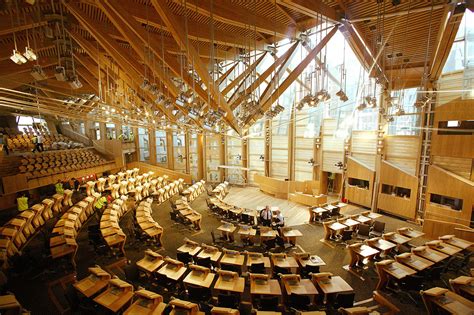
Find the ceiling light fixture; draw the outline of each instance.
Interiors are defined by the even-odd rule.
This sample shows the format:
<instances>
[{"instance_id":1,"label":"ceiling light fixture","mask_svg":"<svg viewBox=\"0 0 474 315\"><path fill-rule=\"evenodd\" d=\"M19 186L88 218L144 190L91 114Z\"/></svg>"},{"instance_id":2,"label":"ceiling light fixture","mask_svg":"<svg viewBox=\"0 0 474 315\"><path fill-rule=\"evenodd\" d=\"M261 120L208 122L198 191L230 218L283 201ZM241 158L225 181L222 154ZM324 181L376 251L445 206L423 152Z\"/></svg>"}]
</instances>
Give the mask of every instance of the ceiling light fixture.
<instances>
[{"instance_id":1,"label":"ceiling light fixture","mask_svg":"<svg viewBox=\"0 0 474 315\"><path fill-rule=\"evenodd\" d=\"M14 48L12 55L10 57L11 60L15 63L19 65L23 64L27 62L27 59L20 53L15 49Z\"/></svg>"}]
</instances>

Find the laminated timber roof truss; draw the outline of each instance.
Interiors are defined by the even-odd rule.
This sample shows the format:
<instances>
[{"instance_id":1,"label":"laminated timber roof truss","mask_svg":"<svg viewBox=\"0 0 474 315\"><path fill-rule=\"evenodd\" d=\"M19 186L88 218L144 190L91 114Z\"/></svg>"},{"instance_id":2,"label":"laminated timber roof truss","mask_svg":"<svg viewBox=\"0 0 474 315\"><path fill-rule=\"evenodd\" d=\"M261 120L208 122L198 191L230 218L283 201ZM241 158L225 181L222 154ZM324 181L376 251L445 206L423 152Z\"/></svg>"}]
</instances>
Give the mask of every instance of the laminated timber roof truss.
<instances>
[{"instance_id":1,"label":"laminated timber roof truss","mask_svg":"<svg viewBox=\"0 0 474 315\"><path fill-rule=\"evenodd\" d=\"M419 87L425 73L427 80L435 80L439 77L463 15L456 14L458 1L434 0L402 0L395 5L389 0L382 1L383 15L379 1L328 0L318 1L290 0L36 0L33 6L22 0L0 0L0 110L10 112L38 113L61 116L72 119L84 119L93 112L95 120L107 120L98 114L103 104L92 95L101 95L108 109L117 114L111 121L127 118L128 123L140 125L144 122L134 117L147 114L156 119L163 115L171 124L190 113L187 106L174 106L174 100L183 94L182 85L192 90L197 100L210 110L221 113L227 125L240 133L241 129L233 112L244 94L252 92L262 81L269 84L260 101L261 109L247 121L247 125L261 116L294 81L338 29L342 32L359 59L387 88ZM306 47L308 55L294 70L288 67L294 47L299 44L299 34L328 20L335 26L321 42L311 49ZM275 59L275 63L245 86L242 85L266 54L266 47L287 37L295 42L287 54ZM37 62L45 72L45 80L35 81L30 74L33 63L18 65L9 60L15 40L20 50L29 42L39 57ZM73 90L68 83L55 80L54 73L59 54L64 64L72 63L83 86ZM49 25L54 31L65 32L69 42L61 42L55 37L45 36L43 29ZM216 61L233 64L230 71L219 73L220 77L213 76ZM233 81L225 80L239 63L244 63L243 70L235 75ZM185 121L190 126L202 127L202 119L194 117ZM145 78L156 85L153 91L140 88ZM156 101L156 94L168 96L172 104ZM252 65L241 58L245 56L256 56ZM290 73L283 82L279 82L283 71ZM64 30L57 26L64 24Z\"/></svg>"}]
</instances>

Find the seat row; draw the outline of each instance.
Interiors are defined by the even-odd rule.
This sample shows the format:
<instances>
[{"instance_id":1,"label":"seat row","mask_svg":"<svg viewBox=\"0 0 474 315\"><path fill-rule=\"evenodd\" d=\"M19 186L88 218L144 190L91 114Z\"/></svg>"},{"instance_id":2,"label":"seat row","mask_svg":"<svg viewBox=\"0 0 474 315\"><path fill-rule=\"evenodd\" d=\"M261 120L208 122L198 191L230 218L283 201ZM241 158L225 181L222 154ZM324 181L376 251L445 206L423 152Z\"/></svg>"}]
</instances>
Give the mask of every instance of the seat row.
<instances>
[{"instance_id":1,"label":"seat row","mask_svg":"<svg viewBox=\"0 0 474 315\"><path fill-rule=\"evenodd\" d=\"M122 196L122 197L114 200L113 203L107 205L107 207L103 213L100 220L100 228L101 234L105 242L108 246L113 252L121 252L125 257L125 252L124 247L126 240L126 235L123 231L119 224L120 219L123 215L127 213L129 209L127 203L126 196Z\"/></svg>"},{"instance_id":2,"label":"seat row","mask_svg":"<svg viewBox=\"0 0 474 315\"><path fill-rule=\"evenodd\" d=\"M193 201L205 190L205 185L204 187L205 181L203 180L201 180L188 187L187 189L183 190L182 195L184 195L189 203Z\"/></svg>"},{"instance_id":3,"label":"seat row","mask_svg":"<svg viewBox=\"0 0 474 315\"><path fill-rule=\"evenodd\" d=\"M202 215L193 209L189 204L186 198L182 197L183 198L178 199L171 203L172 209L170 214L172 220L182 222L180 223L192 225L195 230L201 230Z\"/></svg>"},{"instance_id":4,"label":"seat row","mask_svg":"<svg viewBox=\"0 0 474 315\"><path fill-rule=\"evenodd\" d=\"M159 223L154 220L152 216L152 212L153 212L151 207L153 200L152 198L148 198L147 200L141 201L139 205L135 210L135 219L137 224L140 228L143 234L155 244L161 247L162 243L163 228L159 224Z\"/></svg>"},{"instance_id":5,"label":"seat row","mask_svg":"<svg viewBox=\"0 0 474 315\"><path fill-rule=\"evenodd\" d=\"M226 180L218 185L212 190L212 194L216 197L222 200L228 193L229 191L229 184Z\"/></svg>"},{"instance_id":6,"label":"seat row","mask_svg":"<svg viewBox=\"0 0 474 315\"><path fill-rule=\"evenodd\" d=\"M58 259L69 256L73 267L76 268L75 257L78 247L76 240L79 231L88 218L95 212L94 204L96 200L95 196L87 196L82 200L71 206L60 218L53 227L52 234L50 240L50 251L53 259Z\"/></svg>"},{"instance_id":7,"label":"seat row","mask_svg":"<svg viewBox=\"0 0 474 315\"><path fill-rule=\"evenodd\" d=\"M33 235L44 225L46 221L50 219L56 214L60 213L65 207L69 207L72 203L71 201L72 191L66 190L64 195L56 194L49 198L44 199L41 203L35 204L28 209L19 213L19 214L5 223L0 229L0 263L3 268L9 268L9 259L20 252L22 248Z\"/></svg>"},{"instance_id":8,"label":"seat row","mask_svg":"<svg viewBox=\"0 0 474 315\"><path fill-rule=\"evenodd\" d=\"M7 141L8 147L14 150L25 150L33 148L36 145L32 142L32 138L36 135L32 133L24 134L17 134L13 136L8 136ZM43 145L46 147L50 147L53 143L58 142L69 142L69 139L61 135L54 135L42 134L43 140Z\"/></svg>"}]
</instances>

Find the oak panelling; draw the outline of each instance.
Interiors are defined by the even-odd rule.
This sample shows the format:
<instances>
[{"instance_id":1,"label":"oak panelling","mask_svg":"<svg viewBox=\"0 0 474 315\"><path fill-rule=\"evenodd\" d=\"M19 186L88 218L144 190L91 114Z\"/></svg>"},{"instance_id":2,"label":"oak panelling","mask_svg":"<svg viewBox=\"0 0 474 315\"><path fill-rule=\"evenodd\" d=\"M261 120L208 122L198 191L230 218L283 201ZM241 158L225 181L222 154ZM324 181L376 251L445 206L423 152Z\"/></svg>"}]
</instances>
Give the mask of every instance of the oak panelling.
<instances>
[{"instance_id":1,"label":"oak panelling","mask_svg":"<svg viewBox=\"0 0 474 315\"><path fill-rule=\"evenodd\" d=\"M424 219L423 224L423 232L425 233L425 237L429 238L436 239L441 236L446 235L455 235L460 238L464 239L471 242L474 242L474 230L468 226L460 224L449 222L437 220L429 219Z\"/></svg>"},{"instance_id":2,"label":"oak panelling","mask_svg":"<svg viewBox=\"0 0 474 315\"><path fill-rule=\"evenodd\" d=\"M338 138L336 137L337 123L336 119L323 119L322 136L322 171L334 173L342 173L342 171L334 165L339 162L343 162L344 158L344 139Z\"/></svg>"},{"instance_id":3,"label":"oak panelling","mask_svg":"<svg viewBox=\"0 0 474 315\"><path fill-rule=\"evenodd\" d=\"M392 136L387 136L384 138L385 156L385 160L391 163L412 175L416 174L418 154L419 150L419 136L411 136L396 135Z\"/></svg>"},{"instance_id":4,"label":"oak panelling","mask_svg":"<svg viewBox=\"0 0 474 315\"><path fill-rule=\"evenodd\" d=\"M474 182L434 165L430 165L428 171L428 176L425 211L425 218L453 222L463 224L469 226L471 221L471 217L474 201ZM448 207L443 206L430 202L431 194L435 194L462 199L463 203L461 211L454 210Z\"/></svg>"},{"instance_id":5,"label":"oak panelling","mask_svg":"<svg viewBox=\"0 0 474 315\"><path fill-rule=\"evenodd\" d=\"M472 166L473 160L464 158L447 157L439 156L433 156L432 160L433 164L438 166L451 172L467 179L471 179L472 170Z\"/></svg>"},{"instance_id":6,"label":"oak panelling","mask_svg":"<svg viewBox=\"0 0 474 315\"><path fill-rule=\"evenodd\" d=\"M347 162L347 168L346 177L358 179L365 180L369 181L369 189L365 189L350 185L349 184L345 185L345 196L349 202L361 205L367 207L371 207L374 184L375 170L366 165L352 157L348 157Z\"/></svg>"},{"instance_id":7,"label":"oak panelling","mask_svg":"<svg viewBox=\"0 0 474 315\"><path fill-rule=\"evenodd\" d=\"M432 143L431 154L435 156L446 156L464 158L474 158L474 135L439 135L437 131L434 131L432 135ZM459 120L474 120L474 99L468 100L454 100L446 104L435 109L434 122L434 127L437 128L440 121Z\"/></svg>"},{"instance_id":8,"label":"oak panelling","mask_svg":"<svg viewBox=\"0 0 474 315\"><path fill-rule=\"evenodd\" d=\"M386 212L409 219L414 219L416 215L416 210L418 187L418 181L417 177L409 173L386 161L382 161L380 167L380 182L378 190L377 208ZM410 189L410 198L403 198L382 193L382 186L383 184Z\"/></svg>"},{"instance_id":9,"label":"oak panelling","mask_svg":"<svg viewBox=\"0 0 474 315\"><path fill-rule=\"evenodd\" d=\"M464 77L464 70L453 72L447 74L443 74L437 83L439 92L436 97L437 102L437 106L443 105L462 97L462 92L443 92L446 91L458 91L463 89Z\"/></svg>"}]
</instances>

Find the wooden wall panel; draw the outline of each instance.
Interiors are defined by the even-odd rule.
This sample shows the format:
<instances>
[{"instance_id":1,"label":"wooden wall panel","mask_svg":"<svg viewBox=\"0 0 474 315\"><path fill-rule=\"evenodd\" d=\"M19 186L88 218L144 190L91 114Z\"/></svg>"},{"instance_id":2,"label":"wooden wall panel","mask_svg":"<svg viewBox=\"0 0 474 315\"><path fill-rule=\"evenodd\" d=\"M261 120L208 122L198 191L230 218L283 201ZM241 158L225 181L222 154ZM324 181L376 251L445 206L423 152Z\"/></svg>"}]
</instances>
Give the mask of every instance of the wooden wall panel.
<instances>
[{"instance_id":1,"label":"wooden wall panel","mask_svg":"<svg viewBox=\"0 0 474 315\"><path fill-rule=\"evenodd\" d=\"M426 199L425 218L453 222L463 224L469 226L471 221L471 217L474 203L474 182L471 181L434 165L430 165L429 167ZM456 198L463 199L463 205L461 211L454 210L448 207L443 206L430 202L431 194L436 194Z\"/></svg>"},{"instance_id":2,"label":"wooden wall panel","mask_svg":"<svg viewBox=\"0 0 474 315\"><path fill-rule=\"evenodd\" d=\"M418 190L418 181L417 177L386 161L382 161L380 167L380 175L378 191L377 208L384 211L395 215L404 217L405 218L414 219L416 215L417 198ZM382 193L382 186L383 184L410 189L410 198L403 198Z\"/></svg>"},{"instance_id":3,"label":"wooden wall panel","mask_svg":"<svg viewBox=\"0 0 474 315\"><path fill-rule=\"evenodd\" d=\"M435 130L432 135L432 140L431 155L469 158L474 159L474 135L439 135ZM434 127L437 128L440 121L459 120L474 120L474 99L470 99L468 100L454 100L442 106L435 108L434 123Z\"/></svg>"},{"instance_id":4,"label":"wooden wall panel","mask_svg":"<svg viewBox=\"0 0 474 315\"><path fill-rule=\"evenodd\" d=\"M336 138L337 122L335 119L324 119L322 129L322 166L321 170L326 172L337 173L341 173L343 171L333 165L337 163L344 161L344 139Z\"/></svg>"},{"instance_id":5,"label":"wooden wall panel","mask_svg":"<svg viewBox=\"0 0 474 315\"><path fill-rule=\"evenodd\" d=\"M352 157L347 158L347 167L346 178L354 178L369 181L369 189L365 189L350 185L347 183L345 186L345 196L349 202L361 205L367 207L371 207L375 176L375 170L367 165L359 161Z\"/></svg>"},{"instance_id":6,"label":"wooden wall panel","mask_svg":"<svg viewBox=\"0 0 474 315\"><path fill-rule=\"evenodd\" d=\"M447 157L439 156L433 156L432 160L433 164L438 166L451 172L463 177L467 179L471 178L473 160L464 158Z\"/></svg>"},{"instance_id":7,"label":"wooden wall panel","mask_svg":"<svg viewBox=\"0 0 474 315\"><path fill-rule=\"evenodd\" d=\"M419 136L405 136L401 135L399 136L387 136L384 138L385 154L385 160L391 163L412 175L416 175L418 156L420 141Z\"/></svg>"},{"instance_id":8,"label":"wooden wall panel","mask_svg":"<svg viewBox=\"0 0 474 315\"><path fill-rule=\"evenodd\" d=\"M343 152L336 152L324 151L322 154L322 171L325 172L338 173L342 174L342 170L335 166L335 164L339 162L343 162L344 159Z\"/></svg>"},{"instance_id":9,"label":"wooden wall panel","mask_svg":"<svg viewBox=\"0 0 474 315\"><path fill-rule=\"evenodd\" d=\"M362 162L372 168L375 168L376 155L377 145L377 131L353 131L351 141L351 155L358 160Z\"/></svg>"},{"instance_id":10,"label":"wooden wall panel","mask_svg":"<svg viewBox=\"0 0 474 315\"><path fill-rule=\"evenodd\" d=\"M448 74L442 75L437 84L438 88L437 89L441 91L452 90L452 91L461 90L464 84L464 71L457 71ZM437 105L443 105L448 103L454 100L462 97L462 92L449 92L447 93L438 93L437 98Z\"/></svg>"}]
</instances>

